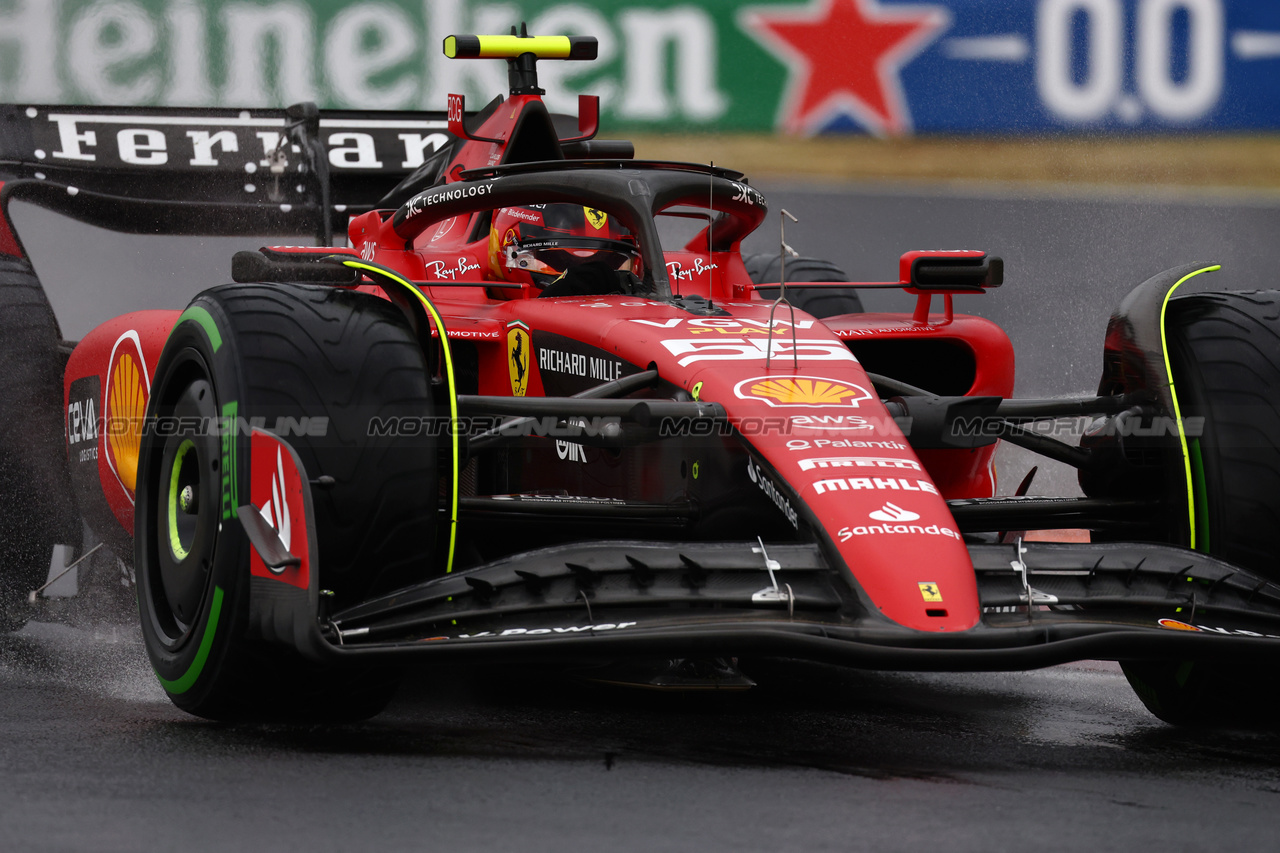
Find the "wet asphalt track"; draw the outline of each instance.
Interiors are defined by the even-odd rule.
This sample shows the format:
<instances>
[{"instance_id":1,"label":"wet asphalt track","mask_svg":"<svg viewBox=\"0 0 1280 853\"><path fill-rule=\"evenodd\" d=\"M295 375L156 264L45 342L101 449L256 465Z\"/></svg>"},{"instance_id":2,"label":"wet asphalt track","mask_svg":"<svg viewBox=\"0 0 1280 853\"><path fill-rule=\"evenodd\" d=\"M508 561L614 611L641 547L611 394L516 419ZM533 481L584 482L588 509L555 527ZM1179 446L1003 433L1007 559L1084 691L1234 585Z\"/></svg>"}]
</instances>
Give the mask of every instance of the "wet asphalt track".
<instances>
[{"instance_id":1,"label":"wet asphalt track","mask_svg":"<svg viewBox=\"0 0 1280 853\"><path fill-rule=\"evenodd\" d=\"M383 716L351 727L217 726L173 710L150 675L136 631L122 618L72 627L38 623L0 641L0 851L15 850L767 850L1270 850L1280 829L1280 733L1174 731L1146 714L1112 664L1087 663L1022 674L916 675L860 673L813 666L757 665L760 689L737 697L653 697L594 689L536 674L433 672L414 677ZM1045 196L960 191L815 190L764 186L772 202L802 217L788 239L803 254L825 254L860 279L894 278L898 253L911 248L986 248L1006 258L1007 285L961 307L1005 323L1019 352L1022 395L1091 390L1106 316L1127 288L1163 268L1196 259L1222 261L1216 287L1280 286L1272 258L1280 223L1280 199ZM70 338L112 313L158 303L181 308L191 291L225 280L232 241L213 241L159 257L155 239L104 240L89 232L68 252L44 229L55 221L27 207L17 221ZM906 307L900 295L872 294L869 308ZM773 229L756 247L777 246Z\"/></svg>"}]
</instances>

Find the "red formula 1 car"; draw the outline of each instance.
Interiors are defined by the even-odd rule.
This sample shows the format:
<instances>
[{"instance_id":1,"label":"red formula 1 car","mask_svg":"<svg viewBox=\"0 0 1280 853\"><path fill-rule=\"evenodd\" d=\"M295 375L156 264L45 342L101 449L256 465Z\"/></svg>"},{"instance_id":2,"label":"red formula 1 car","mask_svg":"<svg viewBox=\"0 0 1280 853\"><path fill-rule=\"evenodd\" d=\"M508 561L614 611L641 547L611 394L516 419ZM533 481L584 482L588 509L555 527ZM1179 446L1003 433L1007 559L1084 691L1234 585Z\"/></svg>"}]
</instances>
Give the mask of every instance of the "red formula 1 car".
<instances>
[{"instance_id":1,"label":"red formula 1 car","mask_svg":"<svg viewBox=\"0 0 1280 853\"><path fill-rule=\"evenodd\" d=\"M512 91L474 114L454 95L447 114L185 110L7 107L0 127L5 225L0 229L4 428L2 452L4 613L18 625L58 542L84 554L99 542L132 567L146 648L163 687L179 707L204 717L362 717L380 710L402 665L420 661L535 661L597 667L610 678L662 685L744 685L736 656L781 656L884 669L975 670L1032 668L1080 658L1118 659L1148 708L1174 723L1231 716L1271 695L1264 662L1280 651L1280 597L1274 553L1280 477L1280 294L1217 293L1169 299L1179 284L1214 267L1196 264L1157 275L1128 294L1107 331L1104 374L1096 397L1014 401L1012 347L1000 327L953 311L953 297L999 286L1003 264L981 251L907 252L896 283L854 283L820 260L741 256L741 240L766 221L766 200L741 174L721 167L635 160L630 144L595 140L597 102L583 97L578 121L548 114L536 83L537 60L594 58L591 38L450 36L449 56L507 60ZM204 291L183 311L144 310L112 319L66 345L6 211L19 198L122 232L314 234L318 245L238 253L230 284ZM1085 498L994 496L993 450L1000 439L1077 467ZM861 312L856 287L900 287L918 299L910 315ZM1079 447L1028 428L1035 420L1095 416ZM1089 543L1025 542L1018 530L1089 528Z\"/></svg>"}]
</instances>

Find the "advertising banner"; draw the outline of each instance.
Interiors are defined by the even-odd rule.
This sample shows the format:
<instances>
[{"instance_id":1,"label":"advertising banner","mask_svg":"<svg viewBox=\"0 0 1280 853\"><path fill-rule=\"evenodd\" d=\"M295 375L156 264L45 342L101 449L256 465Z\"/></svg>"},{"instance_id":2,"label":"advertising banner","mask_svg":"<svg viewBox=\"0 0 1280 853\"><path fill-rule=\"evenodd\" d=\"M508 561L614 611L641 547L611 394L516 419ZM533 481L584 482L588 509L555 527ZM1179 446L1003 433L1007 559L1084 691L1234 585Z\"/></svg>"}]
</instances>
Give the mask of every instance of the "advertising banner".
<instances>
[{"instance_id":1,"label":"advertising banner","mask_svg":"<svg viewBox=\"0 0 1280 853\"><path fill-rule=\"evenodd\" d=\"M500 61L448 61L440 50L446 34L506 32L521 21L535 34L593 35L599 40L599 59L590 63L542 62L538 70L552 109L573 112L579 92L600 95L607 130L781 132L805 135L834 131L877 135L1230 131L1280 129L1280 3L1270 0L706 0L311 0L0 0L0 101L23 103L262 107L312 100L324 107L366 109L442 109L449 92L464 93L473 109L506 89L506 70Z\"/></svg>"}]
</instances>

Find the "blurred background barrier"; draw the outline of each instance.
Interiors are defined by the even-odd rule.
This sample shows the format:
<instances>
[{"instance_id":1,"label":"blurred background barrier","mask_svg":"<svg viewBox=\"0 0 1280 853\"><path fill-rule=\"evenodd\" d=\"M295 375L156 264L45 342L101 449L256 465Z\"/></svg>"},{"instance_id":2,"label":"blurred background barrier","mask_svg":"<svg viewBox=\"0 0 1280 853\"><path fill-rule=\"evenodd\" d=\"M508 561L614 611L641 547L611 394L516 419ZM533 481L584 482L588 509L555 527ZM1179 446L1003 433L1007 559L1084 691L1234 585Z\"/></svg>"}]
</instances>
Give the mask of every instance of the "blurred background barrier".
<instances>
[{"instance_id":1,"label":"blurred background barrier","mask_svg":"<svg viewBox=\"0 0 1280 853\"><path fill-rule=\"evenodd\" d=\"M21 103L247 106L278 106L311 99L328 108L442 109L448 92L462 92L477 107L506 87L505 68L497 62L450 62L440 52L441 39L451 33L502 32L523 19L531 32L594 35L600 40L600 59L593 63L544 63L539 72L553 110L574 111L578 92L602 95L607 131L848 133L887 137L936 134L1154 133L1268 131L1280 128L1280 4L1272 0L818 0L751 2L735 0L310 0L0 0L0 100Z\"/></svg>"}]
</instances>

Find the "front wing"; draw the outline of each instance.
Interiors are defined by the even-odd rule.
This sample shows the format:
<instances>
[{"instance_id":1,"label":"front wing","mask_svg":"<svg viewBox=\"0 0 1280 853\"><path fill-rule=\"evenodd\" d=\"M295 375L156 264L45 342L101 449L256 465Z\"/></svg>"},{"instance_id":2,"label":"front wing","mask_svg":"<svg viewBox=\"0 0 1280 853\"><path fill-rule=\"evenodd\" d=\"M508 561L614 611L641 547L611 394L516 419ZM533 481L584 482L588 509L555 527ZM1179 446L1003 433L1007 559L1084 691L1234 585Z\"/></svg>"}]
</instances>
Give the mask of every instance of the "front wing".
<instances>
[{"instance_id":1,"label":"front wing","mask_svg":"<svg viewBox=\"0 0 1280 853\"><path fill-rule=\"evenodd\" d=\"M964 632L924 632L901 628L870 609L846 568L829 565L819 545L766 544L771 569L756 543L598 541L535 550L434 580L330 614L313 570L308 590L254 577L251 595L250 630L264 638L289 643L313 659L331 662L415 658L423 661L523 661L586 662L633 657L767 655L808 659L870 669L943 671L1029 669L1082 659L1209 659L1280 655L1280 587L1207 555L1163 545L1036 543L970 546L983 612L978 625Z\"/></svg>"}]
</instances>

